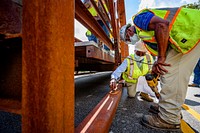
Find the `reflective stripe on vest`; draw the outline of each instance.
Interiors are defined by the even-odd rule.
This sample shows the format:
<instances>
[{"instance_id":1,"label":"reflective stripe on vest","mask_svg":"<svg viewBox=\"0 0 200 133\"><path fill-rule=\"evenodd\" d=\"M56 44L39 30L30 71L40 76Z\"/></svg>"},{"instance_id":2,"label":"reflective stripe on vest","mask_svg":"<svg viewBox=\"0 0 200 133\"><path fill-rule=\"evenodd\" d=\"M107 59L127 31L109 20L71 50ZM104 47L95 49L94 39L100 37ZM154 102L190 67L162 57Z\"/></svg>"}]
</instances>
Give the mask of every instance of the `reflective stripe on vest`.
<instances>
[{"instance_id":1,"label":"reflective stripe on vest","mask_svg":"<svg viewBox=\"0 0 200 133\"><path fill-rule=\"evenodd\" d=\"M142 62L146 62L141 66L142 68L142 70L140 70L140 69L137 65L136 61L134 61L135 59L133 54L127 57L129 58L125 59L127 60L127 68L126 72L123 73L122 76L125 81L131 83L136 83L138 78L140 77L138 76L142 76L148 73L150 68L152 67L149 68L148 64L145 63L151 62L153 62L152 58L148 58L151 56L149 54L149 57L147 56L144 57L144 61ZM150 61L148 60L147 59L147 58L151 60Z\"/></svg>"},{"instance_id":2,"label":"reflective stripe on vest","mask_svg":"<svg viewBox=\"0 0 200 133\"><path fill-rule=\"evenodd\" d=\"M133 79L132 76L133 76L134 68L134 61L132 59L128 59L130 60L130 73L129 71L130 74L128 76L129 79Z\"/></svg>"},{"instance_id":3,"label":"reflective stripe on vest","mask_svg":"<svg viewBox=\"0 0 200 133\"><path fill-rule=\"evenodd\" d=\"M163 8L161 9L154 9L150 10L146 9L141 11L140 13L150 11L161 18L168 20L170 23L169 29L170 35L170 40L169 38L170 44L175 50L184 54L185 54L192 50L200 41L200 30L198 30L200 27L199 21L200 17L200 12L199 10L184 8ZM148 42L157 45L157 43L154 36L154 31L145 31L136 26L136 31L140 38L145 42ZM146 47L153 55L157 55L157 51L154 50L147 45ZM133 20L135 17L136 16L133 16Z\"/></svg>"},{"instance_id":4,"label":"reflective stripe on vest","mask_svg":"<svg viewBox=\"0 0 200 133\"><path fill-rule=\"evenodd\" d=\"M148 62L148 66L149 72L153 64L153 59L151 55L147 54L146 53L147 64Z\"/></svg>"}]
</instances>

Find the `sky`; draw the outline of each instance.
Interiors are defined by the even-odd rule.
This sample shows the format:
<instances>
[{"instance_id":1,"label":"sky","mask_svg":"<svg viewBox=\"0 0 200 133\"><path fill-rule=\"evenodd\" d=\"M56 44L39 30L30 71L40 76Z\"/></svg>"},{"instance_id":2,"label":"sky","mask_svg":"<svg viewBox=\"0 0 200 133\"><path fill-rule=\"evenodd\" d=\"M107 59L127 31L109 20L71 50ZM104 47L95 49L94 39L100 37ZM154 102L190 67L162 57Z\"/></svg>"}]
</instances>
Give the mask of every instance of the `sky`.
<instances>
[{"instance_id":1,"label":"sky","mask_svg":"<svg viewBox=\"0 0 200 133\"><path fill-rule=\"evenodd\" d=\"M199 0L125 0L126 14L127 20L126 18L127 23L132 23L131 19L131 15L132 16L142 9L147 8L153 8L170 7L180 7L181 5L185 5L185 4L197 2Z\"/></svg>"},{"instance_id":2,"label":"sky","mask_svg":"<svg viewBox=\"0 0 200 133\"><path fill-rule=\"evenodd\" d=\"M199 0L124 0L125 2L126 21L128 23L132 23L131 17L135 14L142 9L147 8L153 8L170 7L179 7L186 4L197 2ZM83 41L87 41L87 39L85 35L85 33L87 29L83 26L77 21L75 19L75 37ZM129 48L131 49L131 45ZM131 51L133 51L132 49Z\"/></svg>"}]
</instances>

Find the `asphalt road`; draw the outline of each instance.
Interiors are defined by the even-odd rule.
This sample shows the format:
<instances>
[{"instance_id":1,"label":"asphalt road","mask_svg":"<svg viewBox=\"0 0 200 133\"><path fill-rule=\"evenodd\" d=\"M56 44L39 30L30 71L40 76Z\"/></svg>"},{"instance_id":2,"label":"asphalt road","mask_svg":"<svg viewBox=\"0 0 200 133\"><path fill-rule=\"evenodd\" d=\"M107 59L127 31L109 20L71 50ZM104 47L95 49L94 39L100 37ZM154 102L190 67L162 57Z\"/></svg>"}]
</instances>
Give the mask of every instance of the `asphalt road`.
<instances>
[{"instance_id":1,"label":"asphalt road","mask_svg":"<svg viewBox=\"0 0 200 133\"><path fill-rule=\"evenodd\" d=\"M109 91L109 84L111 72L104 72L102 73L96 73L79 76L76 76L75 79L75 127L77 127L82 121L90 112L102 99Z\"/></svg>"},{"instance_id":2,"label":"asphalt road","mask_svg":"<svg viewBox=\"0 0 200 133\"><path fill-rule=\"evenodd\" d=\"M111 125L109 133L147 133L145 132L152 133L170 133L167 131L163 131L150 129L145 127L141 125L140 121L143 115L152 113L148 112L150 105L156 103L153 103L141 100L139 96L135 98L128 98L127 95L127 91L125 86L123 90L122 96L116 112L115 116ZM109 90L109 87L108 87L110 75L109 73L107 74L103 73L105 74L95 75L90 75L83 78L78 78L74 81L76 81L76 94L75 117L75 125L77 126L87 115L95 106L106 94ZM187 97L185 103L189 108L194 110L197 114L200 114L200 98L198 97L194 97L194 94L199 93L200 95L200 88L190 87L188 88ZM197 133L200 132L200 121L196 118L195 117L195 113L191 114L188 110L182 109L183 116L183 120L186 122L190 129ZM192 79L194 77L191 77L191 81Z\"/></svg>"},{"instance_id":3,"label":"asphalt road","mask_svg":"<svg viewBox=\"0 0 200 133\"><path fill-rule=\"evenodd\" d=\"M110 72L105 72L107 73L92 74L76 77L75 78L75 128L83 120L105 95L109 92L109 88ZM135 98L128 98L126 89L124 86L121 99L116 112L115 116L111 125L109 133L147 133L145 132L152 133L170 133L165 131L153 130L145 127L140 123L141 117L145 114L151 114L148 111L149 107L152 103L141 100L138 96ZM199 116L200 112L200 97L194 97L194 94L200 94L200 88L194 87L189 87L188 90L186 99L184 104L191 110L182 109L183 119L190 127L195 133L200 133L200 120ZM21 117L22 116L6 112L0 111L0 133L21 133ZM192 81L193 76L190 80ZM185 133L190 133L189 131Z\"/></svg>"},{"instance_id":4,"label":"asphalt road","mask_svg":"<svg viewBox=\"0 0 200 133\"><path fill-rule=\"evenodd\" d=\"M149 102L143 101L137 96L138 97L132 99L128 98L126 93L126 88L123 89L123 94L120 102L114 119L110 128L110 133L147 133L145 132L152 133L170 133L167 131L163 131L150 129L143 126L140 122L143 115L147 114L151 114L148 110L151 104L155 104ZM185 104L190 110L194 110L191 112L182 108L183 119L194 133L200 133L200 97L194 97L194 94L200 94L200 88L194 87L188 87L187 95L185 100ZM183 133L193 133L188 131L187 131ZM190 82L192 81L193 77L192 75L191 78Z\"/></svg>"}]
</instances>

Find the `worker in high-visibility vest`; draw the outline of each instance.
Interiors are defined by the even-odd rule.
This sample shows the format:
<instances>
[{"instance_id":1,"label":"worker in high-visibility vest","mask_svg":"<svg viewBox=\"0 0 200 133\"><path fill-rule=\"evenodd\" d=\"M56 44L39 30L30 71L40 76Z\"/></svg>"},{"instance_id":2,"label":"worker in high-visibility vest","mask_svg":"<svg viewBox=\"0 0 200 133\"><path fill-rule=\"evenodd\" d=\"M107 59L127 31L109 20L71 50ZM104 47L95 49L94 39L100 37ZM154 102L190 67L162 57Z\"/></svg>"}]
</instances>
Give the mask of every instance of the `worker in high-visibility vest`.
<instances>
[{"instance_id":1,"label":"worker in high-visibility vest","mask_svg":"<svg viewBox=\"0 0 200 133\"><path fill-rule=\"evenodd\" d=\"M195 67L193 72L194 74L193 83L188 85L190 87L199 87L200 89L200 58L199 60Z\"/></svg>"},{"instance_id":2,"label":"worker in high-visibility vest","mask_svg":"<svg viewBox=\"0 0 200 133\"><path fill-rule=\"evenodd\" d=\"M83 2L86 7L92 15L97 21L102 28L106 34L108 36L109 36L109 32L108 30L101 19L98 15L95 9L92 5L90 1L91 0L84 0ZM87 30L86 35L89 41L93 41L97 43L98 43L98 41L97 37L93 34L92 33L91 31ZM101 12L102 12L102 8L103 7L99 6L98 0L94 0L98 7ZM104 6L107 12L108 12L108 10L105 4L104 5ZM108 22L107 23L108 25Z\"/></svg>"},{"instance_id":3,"label":"worker in high-visibility vest","mask_svg":"<svg viewBox=\"0 0 200 133\"><path fill-rule=\"evenodd\" d=\"M181 107L184 103L188 86L189 79L192 72L200 56L200 29L199 31L200 25L199 21L200 19L200 10L185 8L164 8L162 9L145 9L141 11L137 14L133 16L133 20L134 26L128 25L123 26L120 30L120 36L122 40L126 41L130 41L133 43L139 39L142 39L145 43L146 48L154 55L157 55L157 60L154 64L152 68L152 72L161 75L160 80L162 90L161 90L160 94L161 96L159 100L158 107L159 113L156 115L144 115L141 121L143 125L151 128L172 131L180 131L181 129L180 125L181 111Z\"/></svg>"},{"instance_id":4,"label":"worker in high-visibility vest","mask_svg":"<svg viewBox=\"0 0 200 133\"><path fill-rule=\"evenodd\" d=\"M126 58L118 68L111 74L111 78L110 85L111 90L114 90L116 87L117 81L120 80L121 74L122 76L122 77L125 81L127 85L127 91L128 97L132 98L135 97L137 91L136 89L138 81L138 78L145 75L151 71L151 68L153 64L153 59L151 55L147 53L147 51L142 41L138 41L135 45L135 52ZM145 91L144 88L140 94L143 99L148 101L153 102L153 99L146 93L152 90L147 86L144 87L149 90ZM154 92L153 95L154 96L155 96Z\"/></svg>"}]
</instances>

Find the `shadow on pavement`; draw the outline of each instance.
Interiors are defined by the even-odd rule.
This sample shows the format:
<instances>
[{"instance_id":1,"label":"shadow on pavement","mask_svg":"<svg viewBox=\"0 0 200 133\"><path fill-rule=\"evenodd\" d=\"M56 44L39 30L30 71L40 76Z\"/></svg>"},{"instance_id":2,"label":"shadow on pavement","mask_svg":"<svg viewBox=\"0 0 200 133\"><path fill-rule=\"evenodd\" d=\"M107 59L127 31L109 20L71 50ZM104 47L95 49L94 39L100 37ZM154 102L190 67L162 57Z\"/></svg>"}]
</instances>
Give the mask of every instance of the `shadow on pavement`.
<instances>
[{"instance_id":1,"label":"shadow on pavement","mask_svg":"<svg viewBox=\"0 0 200 133\"><path fill-rule=\"evenodd\" d=\"M185 99L185 104L192 106L199 106L200 104L200 102L192 101L194 100Z\"/></svg>"}]
</instances>

